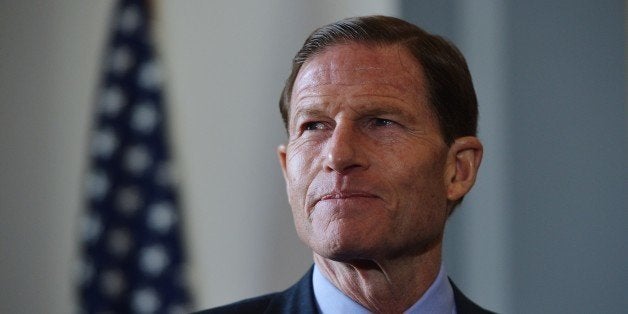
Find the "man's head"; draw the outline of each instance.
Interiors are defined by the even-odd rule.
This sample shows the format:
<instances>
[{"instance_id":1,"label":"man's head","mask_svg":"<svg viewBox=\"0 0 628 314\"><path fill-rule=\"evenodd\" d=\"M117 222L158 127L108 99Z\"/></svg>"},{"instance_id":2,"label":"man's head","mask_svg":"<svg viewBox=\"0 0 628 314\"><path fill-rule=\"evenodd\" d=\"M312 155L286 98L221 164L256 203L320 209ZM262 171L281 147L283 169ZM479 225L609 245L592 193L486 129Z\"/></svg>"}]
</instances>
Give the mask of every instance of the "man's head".
<instances>
[{"instance_id":1,"label":"man's head","mask_svg":"<svg viewBox=\"0 0 628 314\"><path fill-rule=\"evenodd\" d=\"M474 136L477 107L468 71L461 55L448 43L398 19L383 17L365 17L340 21L315 31L295 58L295 66L282 96L281 106L289 137L288 144L279 148L279 155L298 234L318 255L336 260L385 259L437 250L439 252L445 223L452 209L473 185L482 154L482 146ZM449 89L455 96L442 92Z\"/></svg>"},{"instance_id":2,"label":"man's head","mask_svg":"<svg viewBox=\"0 0 628 314\"><path fill-rule=\"evenodd\" d=\"M470 74L465 59L455 46L440 36L430 34L410 23L396 18L384 16L364 16L345 19L322 27L314 31L306 40L302 47L293 59L291 74L287 80L279 102L280 109L286 129L288 129L288 121L291 105L291 95L294 83L298 73L304 63L328 47L347 42L362 43L371 47L397 45L405 48L415 59L422 68L426 77L426 84L429 100L429 105L438 118L439 126L446 142L450 145L456 137L476 135L478 113L476 96Z\"/></svg>"}]
</instances>

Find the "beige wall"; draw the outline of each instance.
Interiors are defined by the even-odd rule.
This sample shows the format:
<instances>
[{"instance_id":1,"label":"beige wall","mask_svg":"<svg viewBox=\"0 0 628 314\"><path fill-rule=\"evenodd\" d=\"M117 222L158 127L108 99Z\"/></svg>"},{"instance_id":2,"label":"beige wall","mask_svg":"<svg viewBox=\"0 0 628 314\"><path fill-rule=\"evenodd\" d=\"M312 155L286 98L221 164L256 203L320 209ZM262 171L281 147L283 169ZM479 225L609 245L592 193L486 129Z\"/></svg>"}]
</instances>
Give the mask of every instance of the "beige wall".
<instances>
[{"instance_id":1,"label":"beige wall","mask_svg":"<svg viewBox=\"0 0 628 314\"><path fill-rule=\"evenodd\" d=\"M293 229L280 172L275 155L275 147L285 139L276 105L279 91L288 72L290 59L307 34L316 26L347 16L373 13L396 14L396 1L229 1L212 1L160 2L159 31L169 85L172 124L186 216L185 222L191 262L190 275L199 308L216 305L259 293L282 289L298 278L311 263L310 254L299 242ZM73 310L71 276L77 241L75 228L80 207L81 174L86 162L85 151L90 114L109 14L113 1L16 1L0 4L0 249L0 313L69 313Z\"/></svg>"}]
</instances>

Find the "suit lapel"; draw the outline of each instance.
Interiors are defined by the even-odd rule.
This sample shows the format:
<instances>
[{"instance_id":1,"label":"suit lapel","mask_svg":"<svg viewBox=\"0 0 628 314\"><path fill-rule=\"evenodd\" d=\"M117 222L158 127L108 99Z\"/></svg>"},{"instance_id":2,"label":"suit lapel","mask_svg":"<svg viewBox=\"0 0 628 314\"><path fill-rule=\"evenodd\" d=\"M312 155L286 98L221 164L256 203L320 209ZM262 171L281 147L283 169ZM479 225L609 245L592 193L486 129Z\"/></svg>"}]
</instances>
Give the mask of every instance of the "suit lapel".
<instances>
[{"instance_id":1,"label":"suit lapel","mask_svg":"<svg viewBox=\"0 0 628 314\"><path fill-rule=\"evenodd\" d=\"M310 314L318 313L313 290L312 277L313 267L311 267L309 271L294 285L288 289L282 292L272 299L265 313L301 313Z\"/></svg>"},{"instance_id":2,"label":"suit lapel","mask_svg":"<svg viewBox=\"0 0 628 314\"><path fill-rule=\"evenodd\" d=\"M456 306L456 310L458 314L490 314L494 312L486 310L482 308L466 297L456 286L450 279L450 282L453 289L454 295L454 299Z\"/></svg>"}]
</instances>

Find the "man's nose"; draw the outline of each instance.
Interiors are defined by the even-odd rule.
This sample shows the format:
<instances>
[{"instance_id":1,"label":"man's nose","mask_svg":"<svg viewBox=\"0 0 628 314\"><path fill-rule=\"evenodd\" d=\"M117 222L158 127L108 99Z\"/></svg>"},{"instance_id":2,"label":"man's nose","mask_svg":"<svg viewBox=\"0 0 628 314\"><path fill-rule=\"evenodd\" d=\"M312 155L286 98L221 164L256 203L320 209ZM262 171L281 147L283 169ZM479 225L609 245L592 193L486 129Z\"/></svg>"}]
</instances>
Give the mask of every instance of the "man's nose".
<instances>
[{"instance_id":1,"label":"man's nose","mask_svg":"<svg viewBox=\"0 0 628 314\"><path fill-rule=\"evenodd\" d=\"M325 154L325 169L328 171L332 171L345 174L351 171L368 167L368 161L363 151L364 149L360 134L350 126L344 125L337 125L323 152Z\"/></svg>"}]
</instances>

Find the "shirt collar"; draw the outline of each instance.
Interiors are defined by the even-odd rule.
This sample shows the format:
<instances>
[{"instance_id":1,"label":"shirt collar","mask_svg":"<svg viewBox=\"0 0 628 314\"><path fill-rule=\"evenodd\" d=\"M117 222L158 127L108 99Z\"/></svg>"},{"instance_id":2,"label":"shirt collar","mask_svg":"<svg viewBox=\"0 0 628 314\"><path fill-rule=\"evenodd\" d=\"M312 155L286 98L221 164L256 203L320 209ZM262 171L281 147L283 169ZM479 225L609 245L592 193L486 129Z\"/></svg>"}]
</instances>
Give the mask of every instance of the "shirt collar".
<instances>
[{"instance_id":1,"label":"shirt collar","mask_svg":"<svg viewBox=\"0 0 628 314\"><path fill-rule=\"evenodd\" d=\"M367 309L347 296L330 282L320 271L315 264L313 274L313 284L314 294L319 311L323 314L340 313L363 314L370 313ZM435 280L421 298L403 313L411 314L420 313L449 313L456 314L453 289L447 278L444 265L441 265L439 272Z\"/></svg>"}]
</instances>

